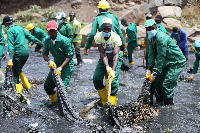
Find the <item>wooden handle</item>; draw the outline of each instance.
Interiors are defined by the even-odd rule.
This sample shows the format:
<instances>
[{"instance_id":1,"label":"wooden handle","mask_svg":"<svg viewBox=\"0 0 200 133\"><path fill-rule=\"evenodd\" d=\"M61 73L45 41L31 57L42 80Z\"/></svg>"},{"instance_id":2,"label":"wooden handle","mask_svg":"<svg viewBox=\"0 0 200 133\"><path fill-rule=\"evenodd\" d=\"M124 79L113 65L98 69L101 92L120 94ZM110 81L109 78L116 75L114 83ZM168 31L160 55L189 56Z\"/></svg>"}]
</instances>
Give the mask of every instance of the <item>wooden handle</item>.
<instances>
[{"instance_id":1,"label":"wooden handle","mask_svg":"<svg viewBox=\"0 0 200 133\"><path fill-rule=\"evenodd\" d=\"M110 98L111 90L112 79L110 77L109 82L109 86L108 93L107 102L110 102Z\"/></svg>"}]
</instances>

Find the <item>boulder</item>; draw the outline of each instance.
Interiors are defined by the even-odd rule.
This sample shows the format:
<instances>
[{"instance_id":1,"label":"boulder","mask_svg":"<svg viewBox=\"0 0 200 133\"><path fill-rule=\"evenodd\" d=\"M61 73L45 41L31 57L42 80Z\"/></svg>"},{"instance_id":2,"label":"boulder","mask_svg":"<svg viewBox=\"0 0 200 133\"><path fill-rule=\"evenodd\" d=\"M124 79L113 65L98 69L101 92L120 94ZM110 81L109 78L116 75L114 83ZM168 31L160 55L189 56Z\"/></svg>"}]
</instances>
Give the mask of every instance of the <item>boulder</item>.
<instances>
[{"instance_id":1,"label":"boulder","mask_svg":"<svg viewBox=\"0 0 200 133\"><path fill-rule=\"evenodd\" d=\"M200 40L200 26L194 26L196 27L188 28L183 28L183 29L187 34L187 39L189 44L192 43L194 43L195 40Z\"/></svg>"},{"instance_id":2,"label":"boulder","mask_svg":"<svg viewBox=\"0 0 200 133\"><path fill-rule=\"evenodd\" d=\"M84 47L87 41L88 36L91 31L92 27L92 23L91 23L87 25L81 29L82 38L81 47ZM93 48L94 47L96 46L96 45L94 41L92 43Z\"/></svg>"},{"instance_id":3,"label":"boulder","mask_svg":"<svg viewBox=\"0 0 200 133\"><path fill-rule=\"evenodd\" d=\"M71 7L75 9L77 9L81 7L81 0L73 0L71 3Z\"/></svg>"},{"instance_id":4,"label":"boulder","mask_svg":"<svg viewBox=\"0 0 200 133\"><path fill-rule=\"evenodd\" d=\"M158 14L159 14L164 18L166 18L172 16L181 17L182 11L180 7L174 6L161 6L159 7L158 8Z\"/></svg>"},{"instance_id":5,"label":"boulder","mask_svg":"<svg viewBox=\"0 0 200 133\"><path fill-rule=\"evenodd\" d=\"M164 18L163 21L163 25L169 33L170 32L171 32L174 26L175 27L182 28L181 23L180 21L173 18Z\"/></svg>"},{"instance_id":6,"label":"boulder","mask_svg":"<svg viewBox=\"0 0 200 133\"><path fill-rule=\"evenodd\" d=\"M164 0L164 5L171 5L184 6L186 4L187 0Z\"/></svg>"},{"instance_id":7,"label":"boulder","mask_svg":"<svg viewBox=\"0 0 200 133\"><path fill-rule=\"evenodd\" d=\"M138 44L141 45L141 44L144 39L145 36L146 38L146 30L143 25L139 25L141 26L137 26L137 32Z\"/></svg>"}]
</instances>

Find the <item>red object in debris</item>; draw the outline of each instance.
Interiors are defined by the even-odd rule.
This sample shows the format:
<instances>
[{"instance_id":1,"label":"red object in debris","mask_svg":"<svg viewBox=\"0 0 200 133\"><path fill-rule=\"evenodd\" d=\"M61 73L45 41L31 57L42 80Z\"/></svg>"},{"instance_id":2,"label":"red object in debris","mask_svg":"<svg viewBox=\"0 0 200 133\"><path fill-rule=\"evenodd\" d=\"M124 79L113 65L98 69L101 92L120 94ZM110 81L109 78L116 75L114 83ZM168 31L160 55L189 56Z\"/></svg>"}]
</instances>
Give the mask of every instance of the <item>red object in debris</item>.
<instances>
[{"instance_id":1,"label":"red object in debris","mask_svg":"<svg viewBox=\"0 0 200 133\"><path fill-rule=\"evenodd\" d=\"M93 20L93 17L89 16L90 19Z\"/></svg>"},{"instance_id":2,"label":"red object in debris","mask_svg":"<svg viewBox=\"0 0 200 133\"><path fill-rule=\"evenodd\" d=\"M39 52L42 52L42 49L40 49Z\"/></svg>"}]
</instances>

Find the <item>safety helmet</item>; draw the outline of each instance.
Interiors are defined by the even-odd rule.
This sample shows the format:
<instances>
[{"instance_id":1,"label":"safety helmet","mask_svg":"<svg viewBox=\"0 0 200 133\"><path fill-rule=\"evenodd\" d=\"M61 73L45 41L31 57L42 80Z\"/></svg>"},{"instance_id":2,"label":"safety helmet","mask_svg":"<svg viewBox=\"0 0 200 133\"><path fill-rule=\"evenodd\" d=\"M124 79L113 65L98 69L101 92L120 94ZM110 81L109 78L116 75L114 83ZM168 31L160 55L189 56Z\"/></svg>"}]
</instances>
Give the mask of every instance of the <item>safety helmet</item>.
<instances>
[{"instance_id":1,"label":"safety helmet","mask_svg":"<svg viewBox=\"0 0 200 133\"><path fill-rule=\"evenodd\" d=\"M55 18L58 19L62 19L63 17L66 18L66 14L63 12L59 12Z\"/></svg>"},{"instance_id":2,"label":"safety helmet","mask_svg":"<svg viewBox=\"0 0 200 133\"><path fill-rule=\"evenodd\" d=\"M109 3L105 0L101 0L98 5L97 7L103 9L105 9L110 8Z\"/></svg>"},{"instance_id":3,"label":"safety helmet","mask_svg":"<svg viewBox=\"0 0 200 133\"><path fill-rule=\"evenodd\" d=\"M28 23L26 30L29 31L33 29L34 27L34 25L30 23L29 25Z\"/></svg>"}]
</instances>

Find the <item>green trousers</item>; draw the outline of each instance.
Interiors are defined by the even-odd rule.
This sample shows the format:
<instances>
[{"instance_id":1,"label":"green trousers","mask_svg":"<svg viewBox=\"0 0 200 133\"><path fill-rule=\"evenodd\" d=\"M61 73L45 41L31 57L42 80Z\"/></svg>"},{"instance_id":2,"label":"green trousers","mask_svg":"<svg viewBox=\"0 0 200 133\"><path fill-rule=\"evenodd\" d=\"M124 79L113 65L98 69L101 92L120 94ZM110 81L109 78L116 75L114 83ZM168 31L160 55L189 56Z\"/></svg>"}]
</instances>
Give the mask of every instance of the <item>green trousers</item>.
<instances>
[{"instance_id":1,"label":"green trousers","mask_svg":"<svg viewBox=\"0 0 200 133\"><path fill-rule=\"evenodd\" d=\"M133 50L135 49L137 45L133 43L129 43L131 44L128 44L127 51L128 49L128 55L129 63L133 62L132 57Z\"/></svg>"},{"instance_id":2,"label":"green trousers","mask_svg":"<svg viewBox=\"0 0 200 133\"><path fill-rule=\"evenodd\" d=\"M1 67L1 60L2 58L5 45L6 44L0 44L0 69Z\"/></svg>"},{"instance_id":3,"label":"green trousers","mask_svg":"<svg viewBox=\"0 0 200 133\"><path fill-rule=\"evenodd\" d=\"M66 66L62 69L61 74L61 78L66 89L67 92L67 88L69 85L69 81L70 81L73 70L72 67L68 66ZM44 88L45 90L48 95L52 95L55 94L54 88L56 87L52 77L52 75L51 71L50 71L44 84Z\"/></svg>"},{"instance_id":4,"label":"green trousers","mask_svg":"<svg viewBox=\"0 0 200 133\"><path fill-rule=\"evenodd\" d=\"M158 94L160 98L164 99L173 98L174 96L174 89L176 88L177 84L177 80L179 76L180 72L181 72L185 65L185 62L181 63L177 63L173 65L167 65L167 67L163 68L162 73L158 74L157 75L155 81L156 95Z\"/></svg>"},{"instance_id":5,"label":"green trousers","mask_svg":"<svg viewBox=\"0 0 200 133\"><path fill-rule=\"evenodd\" d=\"M102 58L100 58L96 67L93 77L93 82L96 90L101 90L104 88L103 81L105 75L106 79L108 77L108 73L107 72L106 67L101 59ZM119 83L119 74L122 63L123 56L123 52L121 52L118 59L118 64L116 68L115 74L115 78L113 80L111 87L111 96L113 96L117 95ZM108 62L110 67L112 68L113 64L113 58L108 58Z\"/></svg>"},{"instance_id":6,"label":"green trousers","mask_svg":"<svg viewBox=\"0 0 200 133\"><path fill-rule=\"evenodd\" d=\"M12 67L14 79L15 80L15 84L19 84L19 76L22 71L22 69L28 59L29 55L29 50L22 47L21 46L20 50L16 50L16 51L13 57L13 67Z\"/></svg>"}]
</instances>

